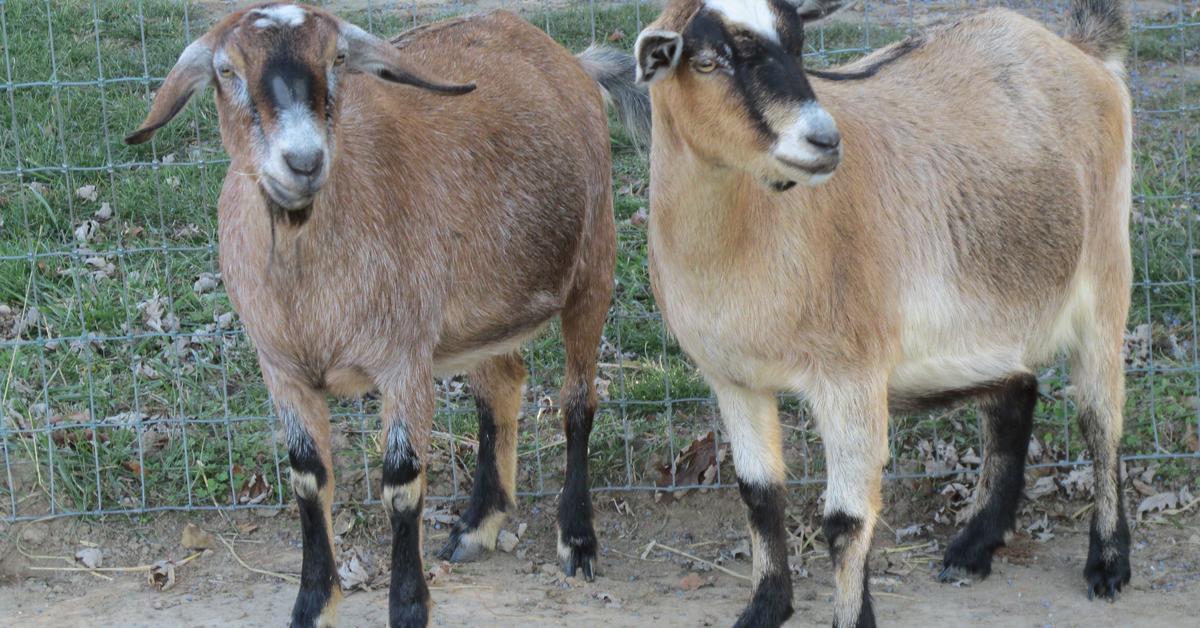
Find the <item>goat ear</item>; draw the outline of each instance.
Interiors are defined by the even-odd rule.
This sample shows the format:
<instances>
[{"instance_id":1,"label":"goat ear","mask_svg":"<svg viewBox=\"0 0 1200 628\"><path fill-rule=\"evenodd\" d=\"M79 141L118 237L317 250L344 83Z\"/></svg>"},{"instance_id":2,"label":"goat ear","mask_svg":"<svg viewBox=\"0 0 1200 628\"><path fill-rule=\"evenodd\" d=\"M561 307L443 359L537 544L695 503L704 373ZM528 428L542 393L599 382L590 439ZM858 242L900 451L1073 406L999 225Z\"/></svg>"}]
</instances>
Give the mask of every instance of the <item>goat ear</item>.
<instances>
[{"instance_id":1,"label":"goat ear","mask_svg":"<svg viewBox=\"0 0 1200 628\"><path fill-rule=\"evenodd\" d=\"M213 80L212 57L213 51L204 37L187 46L156 93L149 113L141 125L139 129L124 138L126 144L141 144L151 139L157 130L166 124L181 111L193 95L207 87Z\"/></svg>"},{"instance_id":2,"label":"goat ear","mask_svg":"<svg viewBox=\"0 0 1200 628\"><path fill-rule=\"evenodd\" d=\"M343 22L339 28L346 45L346 67L347 71L372 74L384 80L412 86L439 93L454 95L467 94L477 87L473 82L465 84L448 84L430 80L420 76L405 68L401 55L396 47L387 42L368 33L355 25Z\"/></svg>"},{"instance_id":3,"label":"goat ear","mask_svg":"<svg viewBox=\"0 0 1200 628\"><path fill-rule=\"evenodd\" d=\"M679 63L683 47L682 38L678 32L654 29L646 29L640 33L635 45L634 53L637 64L636 78L637 84L648 85L669 75Z\"/></svg>"},{"instance_id":4,"label":"goat ear","mask_svg":"<svg viewBox=\"0 0 1200 628\"><path fill-rule=\"evenodd\" d=\"M827 16L837 11L842 8L844 4L844 0L792 0L792 4L796 6L798 15L803 22L808 22L818 20Z\"/></svg>"}]
</instances>

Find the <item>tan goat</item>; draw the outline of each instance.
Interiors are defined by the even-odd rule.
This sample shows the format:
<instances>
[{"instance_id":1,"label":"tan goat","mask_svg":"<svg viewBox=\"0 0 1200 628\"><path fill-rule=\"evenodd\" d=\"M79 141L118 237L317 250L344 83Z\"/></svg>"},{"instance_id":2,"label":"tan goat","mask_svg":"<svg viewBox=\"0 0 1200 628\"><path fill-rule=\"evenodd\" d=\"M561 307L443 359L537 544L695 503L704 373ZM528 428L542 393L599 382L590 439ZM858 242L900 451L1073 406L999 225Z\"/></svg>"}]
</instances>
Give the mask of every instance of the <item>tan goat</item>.
<instances>
[{"instance_id":1,"label":"tan goat","mask_svg":"<svg viewBox=\"0 0 1200 628\"><path fill-rule=\"evenodd\" d=\"M266 3L232 14L187 48L156 95L150 115L128 142L145 142L206 85L215 85L222 140L232 160L218 203L221 269L232 301L256 347L265 380L285 429L303 532L302 582L292 617L292 626L333 625L340 594L333 552L331 514L334 487L327 394L358 395L376 388L383 398L383 499L393 529L390 626L424 626L429 619L429 595L421 566L420 534L426 457L434 414L434 375L469 370L480 422L478 467L470 503L440 555L450 560L470 560L493 548L505 513L514 505L517 423L525 371L517 348L560 314L566 349L566 378L560 395L567 441L567 476L558 510L558 552L566 572L592 578L597 545L588 490L587 443L597 402L594 386L595 359L611 295L615 245L608 124L599 80L622 105L637 103L632 60L593 49L577 58L517 16L501 12L449 21L411 31L388 44L318 8Z\"/></svg>"},{"instance_id":2,"label":"tan goat","mask_svg":"<svg viewBox=\"0 0 1200 628\"><path fill-rule=\"evenodd\" d=\"M888 455L887 414L973 397L981 402L986 450L974 515L946 551L944 575L960 570L986 577L994 551L1014 524L1038 387L1032 368L1064 353L1070 358L1082 425L1095 465L1095 508L1085 574L1088 592L1112 598L1129 579L1129 533L1122 504L1118 452L1123 403L1122 336L1130 297L1131 107L1120 69L1126 20L1121 0L1072 0L1065 41L1034 21L1005 10L989 11L886 48L837 71L805 73L802 67L803 25L835 10L841 0L670 0L661 16L640 35L636 49L639 78L650 85L653 119L649 248L653 289L671 331L712 384L732 447L742 495L749 508L754 567L754 595L737 626L779 626L792 612L784 517L785 488L776 392L797 390L807 398L824 442L828 474L823 527L835 565L835 626L874 626L865 565L881 501L881 477Z\"/></svg>"}]
</instances>

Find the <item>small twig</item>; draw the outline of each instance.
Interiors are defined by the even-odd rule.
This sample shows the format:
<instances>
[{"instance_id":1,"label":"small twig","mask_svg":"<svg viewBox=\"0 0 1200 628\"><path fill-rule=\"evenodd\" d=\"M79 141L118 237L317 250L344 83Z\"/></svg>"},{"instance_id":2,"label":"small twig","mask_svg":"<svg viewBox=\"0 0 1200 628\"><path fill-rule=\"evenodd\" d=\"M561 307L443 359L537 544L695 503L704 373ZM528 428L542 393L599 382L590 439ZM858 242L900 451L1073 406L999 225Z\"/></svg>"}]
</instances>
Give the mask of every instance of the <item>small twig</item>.
<instances>
[{"instance_id":1,"label":"small twig","mask_svg":"<svg viewBox=\"0 0 1200 628\"><path fill-rule=\"evenodd\" d=\"M879 551L886 554L891 553L905 552L922 548L929 549L930 545L930 542L925 542L923 543L919 543L906 546L900 546L889 548L883 548Z\"/></svg>"},{"instance_id":2,"label":"small twig","mask_svg":"<svg viewBox=\"0 0 1200 628\"><path fill-rule=\"evenodd\" d=\"M639 369L646 368L643 364L627 360L620 363L604 362L597 363L597 366L601 368L622 368Z\"/></svg>"},{"instance_id":3,"label":"small twig","mask_svg":"<svg viewBox=\"0 0 1200 628\"><path fill-rule=\"evenodd\" d=\"M649 562L666 562L663 560L658 560L646 558L641 558L635 555L628 554L614 548L609 548L609 550L620 555L633 560L643 560Z\"/></svg>"},{"instance_id":4,"label":"small twig","mask_svg":"<svg viewBox=\"0 0 1200 628\"><path fill-rule=\"evenodd\" d=\"M913 597L899 594L880 591L876 591L872 590L870 593L871 596L878 596L891 597L909 601L918 601L918 598Z\"/></svg>"},{"instance_id":5,"label":"small twig","mask_svg":"<svg viewBox=\"0 0 1200 628\"><path fill-rule=\"evenodd\" d=\"M28 568L33 571L51 571L74 572L92 572L96 575L111 581L112 578L96 572L119 572L123 573L148 571L152 569L154 565L136 565L138 566L120 567L46 567L32 566ZM202 555L202 552L197 552L176 563L176 566L182 566ZM64 560L70 560L64 557L43 557L46 558L58 558Z\"/></svg>"},{"instance_id":6,"label":"small twig","mask_svg":"<svg viewBox=\"0 0 1200 628\"><path fill-rule=\"evenodd\" d=\"M657 542L652 540L648 546L647 553L654 548L659 548L682 556L699 563L707 565L728 575L747 581L751 581L750 577L740 574L715 563L703 559L683 551ZM644 552L643 556L647 555Z\"/></svg>"},{"instance_id":7,"label":"small twig","mask_svg":"<svg viewBox=\"0 0 1200 628\"><path fill-rule=\"evenodd\" d=\"M108 581L113 581L112 577L97 572L95 568L79 567L42 567L32 566L28 568L31 571L44 571L67 572L88 572L95 576ZM114 569L104 569L110 571Z\"/></svg>"},{"instance_id":8,"label":"small twig","mask_svg":"<svg viewBox=\"0 0 1200 628\"><path fill-rule=\"evenodd\" d=\"M1176 508L1163 510L1161 514L1168 515L1174 515L1183 513L1200 504L1200 498L1195 498L1189 503L1183 506Z\"/></svg>"},{"instance_id":9,"label":"small twig","mask_svg":"<svg viewBox=\"0 0 1200 628\"><path fill-rule=\"evenodd\" d=\"M232 544L221 535L217 534L216 536L226 547L235 560L246 569L252 572L274 577L283 580L292 584L300 584L300 579L294 576L253 567L246 563L236 552Z\"/></svg>"},{"instance_id":10,"label":"small twig","mask_svg":"<svg viewBox=\"0 0 1200 628\"><path fill-rule=\"evenodd\" d=\"M435 586L428 586L428 589L433 590L453 591L471 589L494 590L496 587L484 585L451 585L439 586L433 585Z\"/></svg>"},{"instance_id":11,"label":"small twig","mask_svg":"<svg viewBox=\"0 0 1200 628\"><path fill-rule=\"evenodd\" d=\"M518 457L525 457L529 455L534 454L543 450L565 444L567 439L561 438L550 443L545 444L535 449L520 453Z\"/></svg>"},{"instance_id":12,"label":"small twig","mask_svg":"<svg viewBox=\"0 0 1200 628\"><path fill-rule=\"evenodd\" d=\"M1077 520L1094 507L1094 502L1089 502L1070 516L1072 519Z\"/></svg>"},{"instance_id":13,"label":"small twig","mask_svg":"<svg viewBox=\"0 0 1200 628\"><path fill-rule=\"evenodd\" d=\"M478 450L479 444L477 440L464 436L455 435L450 433L436 430L431 431L433 437L440 439L451 441L456 441L467 445Z\"/></svg>"}]
</instances>

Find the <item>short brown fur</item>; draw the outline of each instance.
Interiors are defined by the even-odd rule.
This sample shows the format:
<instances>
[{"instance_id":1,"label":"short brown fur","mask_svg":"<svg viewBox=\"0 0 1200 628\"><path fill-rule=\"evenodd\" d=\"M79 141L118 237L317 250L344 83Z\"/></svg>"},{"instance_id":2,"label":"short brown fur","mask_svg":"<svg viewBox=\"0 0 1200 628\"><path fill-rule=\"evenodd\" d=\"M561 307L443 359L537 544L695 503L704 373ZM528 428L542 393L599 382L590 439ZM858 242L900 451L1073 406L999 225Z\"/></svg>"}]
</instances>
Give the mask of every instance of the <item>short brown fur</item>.
<instances>
[{"instance_id":1,"label":"short brown fur","mask_svg":"<svg viewBox=\"0 0 1200 628\"><path fill-rule=\"evenodd\" d=\"M653 125L651 165L650 272L656 298L670 328L717 392L742 482L782 484L782 464L764 434L777 420L753 401L779 391L802 391L813 407L830 462L825 514L855 522L836 569L835 626L874 625L864 577L866 555L880 503L879 481L887 458L887 407L910 407L953 390L990 390L992 384L1066 353L1076 362L1082 406L1102 409L1083 418L1097 462L1098 524L1102 537L1118 527L1116 452L1123 402L1120 353L1131 280L1129 240L1131 105L1120 71L1086 52L1098 49L1085 40L1064 41L1033 20L995 9L932 32L917 46L865 80L832 81L810 76L813 90L840 130L844 158L828 183L778 192L754 175L763 143L732 90L689 68L686 54L672 73L652 83ZM646 32L683 33L702 2L672 1ZM790 589L779 598L757 595L738 625L751 625L790 612ZM882 50L837 72L854 72L892 54Z\"/></svg>"},{"instance_id":2,"label":"short brown fur","mask_svg":"<svg viewBox=\"0 0 1200 628\"><path fill-rule=\"evenodd\" d=\"M472 371L498 417L498 464L504 503L514 497L515 434L524 370L514 349L562 312L569 359L568 394L595 400L593 377L600 332L610 301L615 250L608 126L600 87L565 49L512 13L494 12L416 29L393 40L405 62L440 80L475 84L475 91L456 97L394 84L365 73L342 75L336 89L331 172L302 220L290 220L267 200L258 178L251 112L217 93L222 140L232 159L218 202L221 271L231 299L257 349L264 376L275 402L299 415L301 435L312 437L328 478L319 495L328 535L333 484L326 393L347 396L379 389L384 400L384 435L399 434L419 468L428 448L432 424L435 374ZM255 19L253 7L227 17L199 41L212 49L221 41L239 71L252 72L276 35L245 26ZM199 83L168 78L143 127L130 141L144 141L179 109ZM393 517L415 510L417 527L425 482L422 472L411 483L385 488L385 503ZM393 598L392 625L422 623L428 614L428 593L419 594L398 611ZM308 19L289 36L318 39L316 29L336 27L338 19L319 9L304 6ZM316 623L333 622L339 593L335 590ZM318 76L334 51L323 49L309 60ZM420 562L392 567L414 575L423 587ZM258 81L250 74L245 83L253 92ZM273 124L260 108L263 127Z\"/></svg>"}]
</instances>

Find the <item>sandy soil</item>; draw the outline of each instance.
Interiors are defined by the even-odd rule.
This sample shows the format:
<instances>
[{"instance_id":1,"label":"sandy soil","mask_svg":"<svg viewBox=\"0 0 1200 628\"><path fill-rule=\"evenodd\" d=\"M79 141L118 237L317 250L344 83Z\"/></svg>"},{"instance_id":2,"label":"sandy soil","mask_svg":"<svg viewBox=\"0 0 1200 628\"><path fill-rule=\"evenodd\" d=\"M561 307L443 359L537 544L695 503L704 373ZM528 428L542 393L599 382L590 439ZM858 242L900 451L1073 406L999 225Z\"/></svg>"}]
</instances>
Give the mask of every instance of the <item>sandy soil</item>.
<instances>
[{"instance_id":1,"label":"sandy soil","mask_svg":"<svg viewBox=\"0 0 1200 628\"><path fill-rule=\"evenodd\" d=\"M552 500L523 504L506 528L515 532L521 522L529 525L513 554L498 551L483 562L455 566L433 578L434 625L542 626L587 625L628 626L730 626L750 593L748 582L657 547L645 552L651 539L746 575L750 570L749 558L735 551L745 540L742 509L734 491L720 491L656 503L651 496L597 496L597 528L602 540L601 574L591 583L562 578L554 564ZM165 593L148 586L144 572L107 572L112 582L79 571L37 571L32 566L67 566L61 558L93 543L104 553L104 567L145 565L166 557L179 561L190 553L179 545L180 532L189 520L232 541L240 557L255 568L294 574L300 569L299 524L287 510L269 518L245 512L230 516L161 516L144 520L64 521L7 525L0 529L0 615L9 626L119 625L124 626L285 626L295 591L294 585L244 569L223 546L176 569L177 584ZM1200 607L1200 517L1195 513L1134 526L1134 580L1115 604L1087 600L1080 571L1086 551L1086 516L1071 517L1082 505L1067 505L1050 521L1054 537L1040 543L1022 531L998 554L993 575L985 581L946 586L933 580L941 549L953 531L947 527L903 540L898 547L887 528L878 533L872 559L877 617L883 625L1098 626L1193 626ZM370 591L354 591L342 602L340 615L344 626L377 626L386 618L387 529L380 515L368 508L339 542L342 559L353 553L366 565ZM832 618L830 569L812 516L794 512L791 519L796 614L789 626L828 626ZM444 571L429 560L447 534L430 523L426 536L426 569ZM346 508L334 527L344 531L353 511ZM700 588L689 591L682 579L698 573ZM1020 524L1025 527L1041 513L1027 509ZM813 504L812 496L794 494L792 504Z\"/></svg>"}]
</instances>

